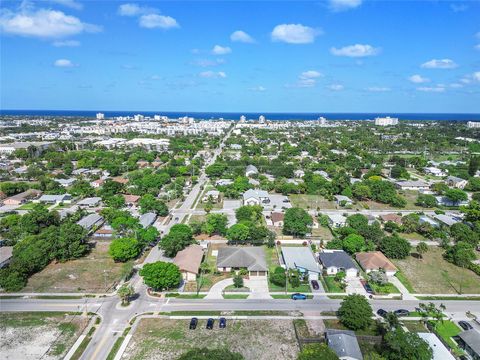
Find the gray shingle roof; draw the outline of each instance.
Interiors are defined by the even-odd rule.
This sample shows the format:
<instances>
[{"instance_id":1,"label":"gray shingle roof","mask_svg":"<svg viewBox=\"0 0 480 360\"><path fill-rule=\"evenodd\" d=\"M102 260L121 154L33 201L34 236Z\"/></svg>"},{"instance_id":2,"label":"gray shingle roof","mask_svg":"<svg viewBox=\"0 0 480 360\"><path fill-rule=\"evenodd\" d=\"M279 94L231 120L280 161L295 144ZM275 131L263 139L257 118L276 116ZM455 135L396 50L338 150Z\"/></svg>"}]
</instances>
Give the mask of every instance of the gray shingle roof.
<instances>
[{"instance_id":1,"label":"gray shingle roof","mask_svg":"<svg viewBox=\"0 0 480 360\"><path fill-rule=\"evenodd\" d=\"M153 224L157 217L157 215L151 211L140 216L139 221L140 225L145 228Z\"/></svg>"},{"instance_id":2,"label":"gray shingle roof","mask_svg":"<svg viewBox=\"0 0 480 360\"><path fill-rule=\"evenodd\" d=\"M480 354L480 332L474 329L472 329L463 332L459 334L459 336L476 354Z\"/></svg>"},{"instance_id":3,"label":"gray shingle roof","mask_svg":"<svg viewBox=\"0 0 480 360\"><path fill-rule=\"evenodd\" d=\"M311 251L308 247L282 247L282 253L286 266L290 269L294 269L298 268L307 270L313 272L319 273L320 271L319 265L316 261Z\"/></svg>"},{"instance_id":4,"label":"gray shingle roof","mask_svg":"<svg viewBox=\"0 0 480 360\"><path fill-rule=\"evenodd\" d=\"M88 230L90 230L94 225L103 221L103 218L99 215L95 213L93 213L84 217L76 223L79 225Z\"/></svg>"},{"instance_id":5,"label":"gray shingle roof","mask_svg":"<svg viewBox=\"0 0 480 360\"><path fill-rule=\"evenodd\" d=\"M268 269L266 263L264 251L261 247L223 247L219 249L217 257L217 267L240 268L246 268L251 271L267 271Z\"/></svg>"},{"instance_id":6,"label":"gray shingle roof","mask_svg":"<svg viewBox=\"0 0 480 360\"><path fill-rule=\"evenodd\" d=\"M327 343L330 348L341 358L355 359L360 360L364 360L356 337L354 332L350 330L344 330L326 329L326 333Z\"/></svg>"},{"instance_id":7,"label":"gray shingle roof","mask_svg":"<svg viewBox=\"0 0 480 360\"><path fill-rule=\"evenodd\" d=\"M322 264L326 267L334 267L347 269L356 268L350 256L346 252L342 251L333 251L329 252L322 252L319 254L319 258Z\"/></svg>"}]
</instances>

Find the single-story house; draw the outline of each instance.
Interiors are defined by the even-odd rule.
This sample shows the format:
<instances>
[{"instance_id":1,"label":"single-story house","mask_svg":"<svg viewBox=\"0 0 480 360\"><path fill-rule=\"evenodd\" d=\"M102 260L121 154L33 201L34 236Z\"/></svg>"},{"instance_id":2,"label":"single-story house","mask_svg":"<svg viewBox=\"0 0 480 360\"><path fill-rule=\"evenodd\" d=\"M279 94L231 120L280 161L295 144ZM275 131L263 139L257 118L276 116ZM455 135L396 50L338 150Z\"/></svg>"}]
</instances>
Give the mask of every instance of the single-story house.
<instances>
[{"instance_id":1,"label":"single-story house","mask_svg":"<svg viewBox=\"0 0 480 360\"><path fill-rule=\"evenodd\" d=\"M434 333L421 332L416 334L421 337L424 341L428 343L430 347L433 351L433 356L432 360L455 360L455 358L446 347L439 339Z\"/></svg>"},{"instance_id":2,"label":"single-story house","mask_svg":"<svg viewBox=\"0 0 480 360\"><path fill-rule=\"evenodd\" d=\"M390 214L382 214L379 216L382 221L385 222L393 222L399 225L403 224L402 223L402 216L392 213Z\"/></svg>"},{"instance_id":3,"label":"single-story house","mask_svg":"<svg viewBox=\"0 0 480 360\"><path fill-rule=\"evenodd\" d=\"M217 190L210 190L206 192L202 199L202 202L207 202L210 200L217 203L220 197L220 192Z\"/></svg>"},{"instance_id":4,"label":"single-story house","mask_svg":"<svg viewBox=\"0 0 480 360\"><path fill-rule=\"evenodd\" d=\"M439 223L433 219L425 215L423 215L419 217L419 222L420 224L427 223L431 225L433 227L439 227Z\"/></svg>"},{"instance_id":5,"label":"single-story house","mask_svg":"<svg viewBox=\"0 0 480 360\"><path fill-rule=\"evenodd\" d=\"M319 259L322 266L327 275L335 275L339 272L345 272L347 278L356 277L358 274L358 270L350 256L342 250L323 250L319 255Z\"/></svg>"},{"instance_id":6,"label":"single-story house","mask_svg":"<svg viewBox=\"0 0 480 360\"><path fill-rule=\"evenodd\" d=\"M66 208L64 208L58 211L59 215L61 220L65 219L68 215L71 215L75 213L79 208L78 206L74 205L73 206Z\"/></svg>"},{"instance_id":7,"label":"single-story house","mask_svg":"<svg viewBox=\"0 0 480 360\"><path fill-rule=\"evenodd\" d=\"M446 176L447 174L445 171L439 168L435 167L425 167L423 170L425 173L431 175L441 177Z\"/></svg>"},{"instance_id":8,"label":"single-story house","mask_svg":"<svg viewBox=\"0 0 480 360\"><path fill-rule=\"evenodd\" d=\"M282 247L281 252L283 261L287 269L294 269L299 270L301 274L308 275L310 280L318 280L318 275L321 271L321 268L319 264L316 260L310 248L311 247Z\"/></svg>"},{"instance_id":9,"label":"single-story house","mask_svg":"<svg viewBox=\"0 0 480 360\"><path fill-rule=\"evenodd\" d=\"M8 198L3 201L4 205L20 205L27 201L27 200L36 198L37 197L43 193L39 190L33 189L28 189L28 190L12 196Z\"/></svg>"},{"instance_id":10,"label":"single-story house","mask_svg":"<svg viewBox=\"0 0 480 360\"><path fill-rule=\"evenodd\" d=\"M331 180L328 173L322 170L317 170L313 172L315 175L319 175L326 179L326 180L331 181Z\"/></svg>"},{"instance_id":11,"label":"single-story house","mask_svg":"<svg viewBox=\"0 0 480 360\"><path fill-rule=\"evenodd\" d=\"M353 202L349 197L342 195L336 195L333 197L335 197L337 205L342 206L352 205L353 203Z\"/></svg>"},{"instance_id":12,"label":"single-story house","mask_svg":"<svg viewBox=\"0 0 480 360\"><path fill-rule=\"evenodd\" d=\"M4 247L0 247L0 268L2 268L8 265L9 264L12 257L13 250L13 246L2 246Z\"/></svg>"},{"instance_id":13,"label":"single-story house","mask_svg":"<svg viewBox=\"0 0 480 360\"><path fill-rule=\"evenodd\" d=\"M127 194L124 194L123 196L125 200L126 205L129 206L136 206L140 198L140 196Z\"/></svg>"},{"instance_id":14,"label":"single-story house","mask_svg":"<svg viewBox=\"0 0 480 360\"><path fill-rule=\"evenodd\" d=\"M146 212L148 213L142 214L139 218L139 224L144 228L145 228L152 225L155 221L157 219L157 215L155 213L151 212Z\"/></svg>"},{"instance_id":15,"label":"single-story house","mask_svg":"<svg viewBox=\"0 0 480 360\"><path fill-rule=\"evenodd\" d=\"M94 213L93 213L84 217L77 222L77 224L81 226L85 229L90 232L95 226L100 226L103 222L104 221L103 217L98 214Z\"/></svg>"},{"instance_id":16,"label":"single-story house","mask_svg":"<svg viewBox=\"0 0 480 360\"><path fill-rule=\"evenodd\" d=\"M447 226L451 226L461 221L461 219L454 216L443 214L437 214L433 215L433 218L442 224Z\"/></svg>"},{"instance_id":17,"label":"single-story house","mask_svg":"<svg viewBox=\"0 0 480 360\"><path fill-rule=\"evenodd\" d=\"M342 227L346 225L347 218L345 216L338 214L329 214L327 215L330 226L336 228Z\"/></svg>"},{"instance_id":18,"label":"single-story house","mask_svg":"<svg viewBox=\"0 0 480 360\"><path fill-rule=\"evenodd\" d=\"M89 207L89 208L93 207L98 206L101 200L101 197L90 197L83 199L77 203L78 206L82 208L84 208Z\"/></svg>"},{"instance_id":19,"label":"single-story house","mask_svg":"<svg viewBox=\"0 0 480 360\"><path fill-rule=\"evenodd\" d=\"M377 271L381 270L385 271L387 276L394 276L398 269L382 252L378 251L374 251L370 252L361 252L356 254L356 259L362 268L366 273L370 273L372 271Z\"/></svg>"},{"instance_id":20,"label":"single-story house","mask_svg":"<svg viewBox=\"0 0 480 360\"><path fill-rule=\"evenodd\" d=\"M103 179L96 179L98 180L94 180L90 182L90 184L92 187L96 189L101 187L105 182L105 180Z\"/></svg>"},{"instance_id":21,"label":"single-story house","mask_svg":"<svg viewBox=\"0 0 480 360\"><path fill-rule=\"evenodd\" d=\"M464 206L468 205L469 201L467 200L455 202L451 200L445 196L435 196L438 205L451 207L451 206L455 207L456 206Z\"/></svg>"},{"instance_id":22,"label":"single-story house","mask_svg":"<svg viewBox=\"0 0 480 360\"><path fill-rule=\"evenodd\" d=\"M223 247L218 250L217 259L217 264L216 264L218 271L225 272L229 272L233 270L247 269L249 272L249 276L265 276L268 274L268 270L264 250L260 247L228 247Z\"/></svg>"},{"instance_id":23,"label":"single-story house","mask_svg":"<svg viewBox=\"0 0 480 360\"><path fill-rule=\"evenodd\" d=\"M272 226L277 227L283 227L284 223L284 213L280 212L272 212L270 216L270 219Z\"/></svg>"},{"instance_id":24,"label":"single-story house","mask_svg":"<svg viewBox=\"0 0 480 360\"><path fill-rule=\"evenodd\" d=\"M217 180L215 184L217 185L215 186L228 186L234 183L235 182L231 179L220 179L218 180Z\"/></svg>"},{"instance_id":25,"label":"single-story house","mask_svg":"<svg viewBox=\"0 0 480 360\"><path fill-rule=\"evenodd\" d=\"M186 281L196 281L197 275L199 274L199 270L204 254L203 246L194 244L178 252L173 261L179 268L183 278Z\"/></svg>"},{"instance_id":26,"label":"single-story house","mask_svg":"<svg viewBox=\"0 0 480 360\"><path fill-rule=\"evenodd\" d=\"M264 190L258 190L248 189L243 195L243 204L246 205L266 205L270 203L270 200L268 192Z\"/></svg>"},{"instance_id":27,"label":"single-story house","mask_svg":"<svg viewBox=\"0 0 480 360\"><path fill-rule=\"evenodd\" d=\"M402 190L416 190L418 191L423 190L427 190L430 188L429 184L423 181L419 180L415 180L413 181L409 180L407 181L397 181L395 184L396 187Z\"/></svg>"},{"instance_id":28,"label":"single-story house","mask_svg":"<svg viewBox=\"0 0 480 360\"><path fill-rule=\"evenodd\" d=\"M303 178L305 174L306 173L302 170L298 170L294 171L294 176L298 178Z\"/></svg>"},{"instance_id":29,"label":"single-story house","mask_svg":"<svg viewBox=\"0 0 480 360\"><path fill-rule=\"evenodd\" d=\"M257 168L253 165L248 165L246 168L245 176L249 177L255 175L257 175L259 173Z\"/></svg>"},{"instance_id":30,"label":"single-story house","mask_svg":"<svg viewBox=\"0 0 480 360\"><path fill-rule=\"evenodd\" d=\"M463 190L468 183L468 181L467 180L457 177L453 176L449 176L446 178L446 182L448 186L458 188Z\"/></svg>"},{"instance_id":31,"label":"single-story house","mask_svg":"<svg viewBox=\"0 0 480 360\"><path fill-rule=\"evenodd\" d=\"M109 225L105 225L103 226L95 232L93 236L97 238L107 239L107 240L112 238L114 232L111 226Z\"/></svg>"},{"instance_id":32,"label":"single-story house","mask_svg":"<svg viewBox=\"0 0 480 360\"><path fill-rule=\"evenodd\" d=\"M70 203L73 197L69 194L62 194L60 195L43 195L37 200L34 201L47 204L49 204Z\"/></svg>"},{"instance_id":33,"label":"single-story house","mask_svg":"<svg viewBox=\"0 0 480 360\"><path fill-rule=\"evenodd\" d=\"M256 180L256 179L251 178L248 180L249 184L253 185L255 188L259 186L260 185L260 181Z\"/></svg>"},{"instance_id":34,"label":"single-story house","mask_svg":"<svg viewBox=\"0 0 480 360\"><path fill-rule=\"evenodd\" d=\"M116 176L118 177L113 177L111 180L118 183L126 185L129 181L129 179L121 177L122 176Z\"/></svg>"},{"instance_id":35,"label":"single-story house","mask_svg":"<svg viewBox=\"0 0 480 360\"><path fill-rule=\"evenodd\" d=\"M458 335L458 343L461 348L464 349L467 354L474 360L480 360L480 332L474 329L464 331Z\"/></svg>"},{"instance_id":36,"label":"single-story house","mask_svg":"<svg viewBox=\"0 0 480 360\"><path fill-rule=\"evenodd\" d=\"M326 329L325 334L326 341L329 348L333 350L341 360L364 360L354 331L348 330Z\"/></svg>"},{"instance_id":37,"label":"single-story house","mask_svg":"<svg viewBox=\"0 0 480 360\"><path fill-rule=\"evenodd\" d=\"M77 180L74 178L70 178L68 179L54 179L54 181L55 181L64 187L68 187L72 185Z\"/></svg>"}]
</instances>

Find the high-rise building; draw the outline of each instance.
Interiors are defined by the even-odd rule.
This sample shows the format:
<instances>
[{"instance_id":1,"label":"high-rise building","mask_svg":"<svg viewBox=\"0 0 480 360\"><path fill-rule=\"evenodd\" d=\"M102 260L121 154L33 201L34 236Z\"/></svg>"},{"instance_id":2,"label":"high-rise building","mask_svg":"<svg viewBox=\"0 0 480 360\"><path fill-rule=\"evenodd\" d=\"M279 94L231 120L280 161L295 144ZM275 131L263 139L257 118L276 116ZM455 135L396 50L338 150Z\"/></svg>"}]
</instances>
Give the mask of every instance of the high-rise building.
<instances>
[{"instance_id":1,"label":"high-rise building","mask_svg":"<svg viewBox=\"0 0 480 360\"><path fill-rule=\"evenodd\" d=\"M97 113L96 115L96 119L98 120L102 120L106 118L105 117L104 113Z\"/></svg>"},{"instance_id":2,"label":"high-rise building","mask_svg":"<svg viewBox=\"0 0 480 360\"><path fill-rule=\"evenodd\" d=\"M468 121L467 126L469 128L480 128L480 122L478 122Z\"/></svg>"},{"instance_id":3,"label":"high-rise building","mask_svg":"<svg viewBox=\"0 0 480 360\"><path fill-rule=\"evenodd\" d=\"M386 117L379 117L375 118L375 125L380 126L386 126L397 125L398 123L398 118L392 118L388 116Z\"/></svg>"},{"instance_id":4,"label":"high-rise building","mask_svg":"<svg viewBox=\"0 0 480 360\"><path fill-rule=\"evenodd\" d=\"M135 116L134 114L134 121L142 121L144 120L144 116L140 114L136 114Z\"/></svg>"},{"instance_id":5,"label":"high-rise building","mask_svg":"<svg viewBox=\"0 0 480 360\"><path fill-rule=\"evenodd\" d=\"M240 118L240 122L242 123L246 122L246 116L245 115L241 115Z\"/></svg>"},{"instance_id":6,"label":"high-rise building","mask_svg":"<svg viewBox=\"0 0 480 360\"><path fill-rule=\"evenodd\" d=\"M326 125L327 123L327 119L323 117L319 117L317 121L318 121L319 125Z\"/></svg>"},{"instance_id":7,"label":"high-rise building","mask_svg":"<svg viewBox=\"0 0 480 360\"><path fill-rule=\"evenodd\" d=\"M259 122L261 123L265 123L266 119L264 115L260 115L259 118Z\"/></svg>"}]
</instances>

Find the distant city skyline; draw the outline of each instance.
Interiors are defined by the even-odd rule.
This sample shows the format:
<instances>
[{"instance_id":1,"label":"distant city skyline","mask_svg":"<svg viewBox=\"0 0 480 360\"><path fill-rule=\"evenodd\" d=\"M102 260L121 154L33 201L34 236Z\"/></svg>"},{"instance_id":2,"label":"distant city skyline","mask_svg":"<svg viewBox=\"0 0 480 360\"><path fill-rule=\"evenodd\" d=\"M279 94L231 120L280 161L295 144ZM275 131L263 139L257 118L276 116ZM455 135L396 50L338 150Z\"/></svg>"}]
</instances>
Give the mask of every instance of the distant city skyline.
<instances>
[{"instance_id":1,"label":"distant city skyline","mask_svg":"<svg viewBox=\"0 0 480 360\"><path fill-rule=\"evenodd\" d=\"M349 113L362 112L401 113L480 113L480 2L445 1L403 2L344 0L293 2L218 2L102 1L48 0L42 1L3 1L0 13L1 66L0 109L31 109L140 111L253 112Z\"/></svg>"}]
</instances>

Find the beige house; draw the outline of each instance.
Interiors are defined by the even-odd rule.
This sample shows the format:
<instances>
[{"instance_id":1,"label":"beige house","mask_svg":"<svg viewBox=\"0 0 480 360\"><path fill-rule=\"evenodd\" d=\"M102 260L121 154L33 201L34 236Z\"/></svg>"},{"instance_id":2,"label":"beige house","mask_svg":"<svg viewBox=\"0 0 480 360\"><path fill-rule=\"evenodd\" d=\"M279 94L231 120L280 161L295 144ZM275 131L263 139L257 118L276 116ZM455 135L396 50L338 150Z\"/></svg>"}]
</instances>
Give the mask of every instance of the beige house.
<instances>
[{"instance_id":1,"label":"beige house","mask_svg":"<svg viewBox=\"0 0 480 360\"><path fill-rule=\"evenodd\" d=\"M196 281L197 275L199 274L199 270L204 254L203 248L199 245L193 244L182 250L178 252L174 259L174 263L178 266L183 277L184 281Z\"/></svg>"},{"instance_id":2,"label":"beige house","mask_svg":"<svg viewBox=\"0 0 480 360\"><path fill-rule=\"evenodd\" d=\"M398 269L396 267L382 252L378 251L371 252L361 252L356 254L356 259L357 261L365 272L368 273L372 271L378 271L383 270L387 276L394 276Z\"/></svg>"}]
</instances>

